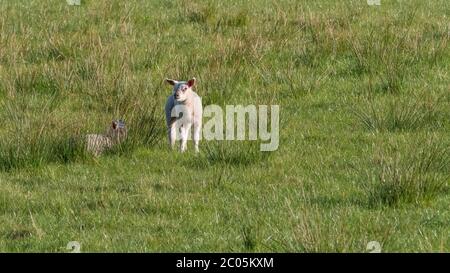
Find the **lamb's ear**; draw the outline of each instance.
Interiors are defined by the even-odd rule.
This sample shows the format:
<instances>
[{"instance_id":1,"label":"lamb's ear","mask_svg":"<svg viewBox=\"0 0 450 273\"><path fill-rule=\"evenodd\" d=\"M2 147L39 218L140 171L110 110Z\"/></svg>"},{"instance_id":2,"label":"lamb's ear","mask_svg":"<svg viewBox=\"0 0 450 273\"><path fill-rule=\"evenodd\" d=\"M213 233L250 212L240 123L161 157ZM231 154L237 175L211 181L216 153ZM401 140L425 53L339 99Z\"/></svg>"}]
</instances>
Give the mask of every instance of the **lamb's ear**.
<instances>
[{"instance_id":1,"label":"lamb's ear","mask_svg":"<svg viewBox=\"0 0 450 273\"><path fill-rule=\"evenodd\" d=\"M171 85L176 85L178 82L177 81L172 79L167 79L166 77L165 81Z\"/></svg>"},{"instance_id":2,"label":"lamb's ear","mask_svg":"<svg viewBox=\"0 0 450 273\"><path fill-rule=\"evenodd\" d=\"M187 84L190 88L191 87L195 85L196 79L194 76L193 78L188 81Z\"/></svg>"}]
</instances>

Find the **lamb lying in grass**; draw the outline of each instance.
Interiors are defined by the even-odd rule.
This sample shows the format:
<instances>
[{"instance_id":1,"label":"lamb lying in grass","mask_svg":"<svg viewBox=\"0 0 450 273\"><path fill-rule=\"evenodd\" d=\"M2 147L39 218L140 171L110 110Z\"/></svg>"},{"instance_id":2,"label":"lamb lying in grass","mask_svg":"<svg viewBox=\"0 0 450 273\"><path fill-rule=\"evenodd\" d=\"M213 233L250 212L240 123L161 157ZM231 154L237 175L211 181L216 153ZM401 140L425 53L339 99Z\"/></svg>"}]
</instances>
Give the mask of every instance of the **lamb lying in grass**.
<instances>
[{"instance_id":1,"label":"lamb lying in grass","mask_svg":"<svg viewBox=\"0 0 450 273\"><path fill-rule=\"evenodd\" d=\"M201 98L191 89L195 84L196 79L194 78L186 82L182 81L178 81L170 79L166 79L166 82L172 85L173 87L172 95L168 97L165 108L166 120L168 131L168 137L170 146L173 148L176 140L178 127L179 128L181 137L181 144L180 148L182 153L186 150L188 137L189 137L191 127L193 126L193 136L195 147L195 151L199 152L199 143L202 124L202 107Z\"/></svg>"},{"instance_id":2,"label":"lamb lying in grass","mask_svg":"<svg viewBox=\"0 0 450 273\"><path fill-rule=\"evenodd\" d=\"M104 152L105 150L110 149L114 146L122 142L126 139L127 135L127 129L124 121L120 120L113 120L110 127L105 134L90 134L86 135L86 150L96 156L98 156Z\"/></svg>"}]
</instances>

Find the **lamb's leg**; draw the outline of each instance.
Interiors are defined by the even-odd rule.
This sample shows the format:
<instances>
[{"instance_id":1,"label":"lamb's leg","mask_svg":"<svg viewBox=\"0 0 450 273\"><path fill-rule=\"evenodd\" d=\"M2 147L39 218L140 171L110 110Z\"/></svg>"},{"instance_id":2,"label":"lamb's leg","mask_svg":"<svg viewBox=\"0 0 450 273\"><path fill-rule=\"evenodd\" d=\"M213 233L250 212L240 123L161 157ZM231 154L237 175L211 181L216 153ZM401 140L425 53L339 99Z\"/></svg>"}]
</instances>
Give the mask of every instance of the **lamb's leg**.
<instances>
[{"instance_id":1,"label":"lamb's leg","mask_svg":"<svg viewBox=\"0 0 450 273\"><path fill-rule=\"evenodd\" d=\"M171 122L168 129L168 134L169 144L172 149L174 148L176 140L176 131L177 127L176 126L176 122Z\"/></svg>"},{"instance_id":2,"label":"lamb's leg","mask_svg":"<svg viewBox=\"0 0 450 273\"><path fill-rule=\"evenodd\" d=\"M181 152L187 151L186 150L187 146L187 142L189 135L190 129L192 124L190 123L186 123L180 128L181 132Z\"/></svg>"},{"instance_id":3,"label":"lamb's leg","mask_svg":"<svg viewBox=\"0 0 450 273\"><path fill-rule=\"evenodd\" d=\"M201 129L201 123L199 122L195 122L193 126L194 127L193 132L193 136L195 148L195 152L199 152L199 144Z\"/></svg>"}]
</instances>

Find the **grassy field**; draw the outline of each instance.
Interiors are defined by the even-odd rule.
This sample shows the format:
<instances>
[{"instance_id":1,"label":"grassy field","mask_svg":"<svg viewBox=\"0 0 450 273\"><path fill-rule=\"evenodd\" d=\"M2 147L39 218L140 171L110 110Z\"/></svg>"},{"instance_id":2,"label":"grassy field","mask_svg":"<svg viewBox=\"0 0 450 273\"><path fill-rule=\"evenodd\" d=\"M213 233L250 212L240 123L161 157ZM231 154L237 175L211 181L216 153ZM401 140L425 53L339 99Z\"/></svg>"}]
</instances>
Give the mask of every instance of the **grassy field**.
<instances>
[{"instance_id":1,"label":"grassy field","mask_svg":"<svg viewBox=\"0 0 450 273\"><path fill-rule=\"evenodd\" d=\"M80 241L82 252L218 252L365 252L369 241L379 241L383 252L450 252L450 246L450 148L450 2L446 0L420 1L381 0L381 6L369 6L365 0L335 1L322 0L178 1L126 1L86 0L79 6L68 6L65 0L0 0L0 218L0 252L67 252L68 241ZM194 155L191 142L185 154L168 150L163 116L165 99L172 89L162 81L167 77L185 80L194 76L199 80L196 89L205 104L280 105L280 145L276 152L259 152L259 141L201 141L200 155ZM126 142L99 158L88 155L73 141L87 133L102 132L115 117L126 120L130 133Z\"/></svg>"}]
</instances>

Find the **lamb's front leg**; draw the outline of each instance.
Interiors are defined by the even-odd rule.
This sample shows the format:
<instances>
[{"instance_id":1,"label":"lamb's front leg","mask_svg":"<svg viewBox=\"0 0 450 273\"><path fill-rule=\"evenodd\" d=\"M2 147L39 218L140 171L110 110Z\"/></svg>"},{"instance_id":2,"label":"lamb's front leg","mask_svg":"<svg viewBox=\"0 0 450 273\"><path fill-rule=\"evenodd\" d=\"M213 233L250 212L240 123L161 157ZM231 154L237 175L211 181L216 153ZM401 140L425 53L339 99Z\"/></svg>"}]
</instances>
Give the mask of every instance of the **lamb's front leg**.
<instances>
[{"instance_id":1,"label":"lamb's front leg","mask_svg":"<svg viewBox=\"0 0 450 273\"><path fill-rule=\"evenodd\" d=\"M181 152L185 152L187 148L187 142L189 135L190 129L192 124L190 123L186 123L182 125L180 129L181 133Z\"/></svg>"},{"instance_id":2,"label":"lamb's front leg","mask_svg":"<svg viewBox=\"0 0 450 273\"><path fill-rule=\"evenodd\" d=\"M199 152L199 144L201 129L201 122L195 122L193 126L193 136L195 148L195 152Z\"/></svg>"}]
</instances>

